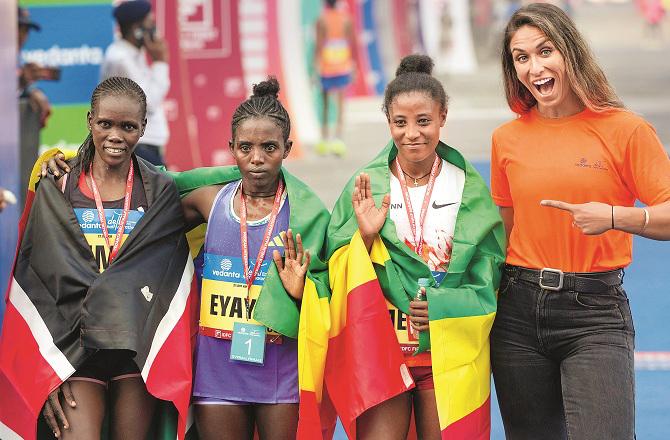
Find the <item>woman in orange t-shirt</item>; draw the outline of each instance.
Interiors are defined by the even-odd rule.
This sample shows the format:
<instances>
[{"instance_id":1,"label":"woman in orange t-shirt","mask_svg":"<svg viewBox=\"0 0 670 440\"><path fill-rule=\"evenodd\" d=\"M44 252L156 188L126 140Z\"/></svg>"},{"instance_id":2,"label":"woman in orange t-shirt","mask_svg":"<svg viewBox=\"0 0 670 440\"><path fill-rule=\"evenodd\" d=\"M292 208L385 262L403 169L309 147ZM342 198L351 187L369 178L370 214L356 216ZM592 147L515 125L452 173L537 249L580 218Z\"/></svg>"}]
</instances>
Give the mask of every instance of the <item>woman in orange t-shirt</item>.
<instances>
[{"instance_id":1,"label":"woman in orange t-shirt","mask_svg":"<svg viewBox=\"0 0 670 440\"><path fill-rule=\"evenodd\" d=\"M631 261L632 234L659 240L670 240L670 160L650 124L624 108L573 22L561 9L549 4L530 4L517 11L506 26L502 48L502 61L505 90L509 106L520 117L499 127L493 134L492 159L492 195L503 217L509 242L505 273L499 291L498 310L491 341L494 378L507 438L517 439L604 439L632 439L634 435L634 380L633 361L634 331L628 300L622 286L623 270ZM636 199L645 204L646 208L634 207Z\"/></svg>"}]
</instances>

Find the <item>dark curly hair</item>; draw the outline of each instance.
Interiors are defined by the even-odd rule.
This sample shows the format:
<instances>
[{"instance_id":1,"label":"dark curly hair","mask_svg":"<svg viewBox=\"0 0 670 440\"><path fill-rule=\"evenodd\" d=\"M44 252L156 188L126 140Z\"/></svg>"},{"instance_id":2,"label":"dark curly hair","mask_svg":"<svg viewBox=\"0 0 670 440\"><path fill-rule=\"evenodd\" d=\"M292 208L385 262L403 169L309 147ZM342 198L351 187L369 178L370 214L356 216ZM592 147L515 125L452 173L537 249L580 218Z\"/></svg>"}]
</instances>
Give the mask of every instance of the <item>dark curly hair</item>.
<instances>
[{"instance_id":1,"label":"dark curly hair","mask_svg":"<svg viewBox=\"0 0 670 440\"><path fill-rule=\"evenodd\" d=\"M440 104L440 110L446 110L448 103L448 98L442 85L439 80L432 76L432 71L434 64L429 56L416 54L406 56L402 59L396 71L396 76L386 87L382 109L386 116L390 118L389 111L392 103L396 96L404 93L421 92L425 93Z\"/></svg>"},{"instance_id":2,"label":"dark curly hair","mask_svg":"<svg viewBox=\"0 0 670 440\"><path fill-rule=\"evenodd\" d=\"M232 118L232 132L233 140L236 136L237 129L242 122L249 118L259 118L266 117L272 119L282 131L284 142L287 142L290 134L290 118L287 111L278 99L278 95L280 88L279 83L275 77L270 76L267 80L254 85L252 96L237 107Z\"/></svg>"}]
</instances>

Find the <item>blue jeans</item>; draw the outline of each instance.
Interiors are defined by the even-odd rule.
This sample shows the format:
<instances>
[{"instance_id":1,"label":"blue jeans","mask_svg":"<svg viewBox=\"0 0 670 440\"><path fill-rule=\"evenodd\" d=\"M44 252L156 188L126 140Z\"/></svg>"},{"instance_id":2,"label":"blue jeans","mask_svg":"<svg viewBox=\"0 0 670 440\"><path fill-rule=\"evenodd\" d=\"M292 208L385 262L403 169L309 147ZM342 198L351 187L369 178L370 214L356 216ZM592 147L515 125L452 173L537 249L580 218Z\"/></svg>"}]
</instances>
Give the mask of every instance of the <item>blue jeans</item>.
<instances>
[{"instance_id":1,"label":"blue jeans","mask_svg":"<svg viewBox=\"0 0 670 440\"><path fill-rule=\"evenodd\" d=\"M491 334L491 355L494 380L507 440L516 440L564 440L634 440L634 326L626 293L621 286L613 287L600 294L575 292L567 290L555 292L542 289L537 284L513 278L506 272L500 285L497 314Z\"/></svg>"}]
</instances>

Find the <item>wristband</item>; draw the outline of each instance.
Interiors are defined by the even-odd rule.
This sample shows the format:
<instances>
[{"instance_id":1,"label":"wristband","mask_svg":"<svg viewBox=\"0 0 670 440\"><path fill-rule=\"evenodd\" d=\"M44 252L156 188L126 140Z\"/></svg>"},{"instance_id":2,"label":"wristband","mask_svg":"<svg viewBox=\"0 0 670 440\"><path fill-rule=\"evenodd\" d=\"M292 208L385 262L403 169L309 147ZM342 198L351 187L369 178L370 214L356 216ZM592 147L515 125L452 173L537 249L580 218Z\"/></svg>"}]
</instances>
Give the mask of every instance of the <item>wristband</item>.
<instances>
[{"instance_id":1,"label":"wristband","mask_svg":"<svg viewBox=\"0 0 670 440\"><path fill-rule=\"evenodd\" d=\"M644 212L645 218L644 223L641 229L638 234L639 235L643 234L643 233L647 227L647 226L649 222L649 213L647 209L645 208L641 208Z\"/></svg>"}]
</instances>

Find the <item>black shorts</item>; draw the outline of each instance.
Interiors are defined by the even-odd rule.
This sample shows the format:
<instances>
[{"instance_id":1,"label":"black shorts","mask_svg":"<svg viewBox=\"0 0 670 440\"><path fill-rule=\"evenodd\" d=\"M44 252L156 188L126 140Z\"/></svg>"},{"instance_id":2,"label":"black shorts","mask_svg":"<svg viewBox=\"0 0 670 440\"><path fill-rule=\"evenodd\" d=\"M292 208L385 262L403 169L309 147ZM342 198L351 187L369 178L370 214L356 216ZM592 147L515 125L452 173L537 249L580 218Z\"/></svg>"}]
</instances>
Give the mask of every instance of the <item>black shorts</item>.
<instances>
[{"instance_id":1,"label":"black shorts","mask_svg":"<svg viewBox=\"0 0 670 440\"><path fill-rule=\"evenodd\" d=\"M99 350L88 358L84 363L68 380L79 380L95 382L106 386L112 381L135 377L141 377L140 371L132 357L133 352L129 350L109 349L111 350Z\"/></svg>"}]
</instances>

